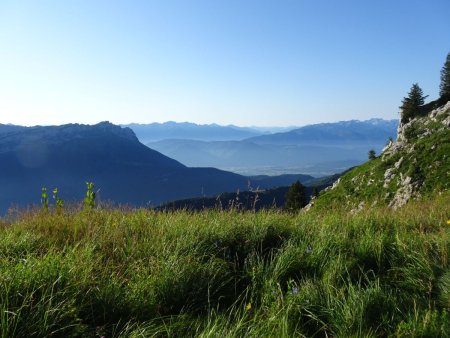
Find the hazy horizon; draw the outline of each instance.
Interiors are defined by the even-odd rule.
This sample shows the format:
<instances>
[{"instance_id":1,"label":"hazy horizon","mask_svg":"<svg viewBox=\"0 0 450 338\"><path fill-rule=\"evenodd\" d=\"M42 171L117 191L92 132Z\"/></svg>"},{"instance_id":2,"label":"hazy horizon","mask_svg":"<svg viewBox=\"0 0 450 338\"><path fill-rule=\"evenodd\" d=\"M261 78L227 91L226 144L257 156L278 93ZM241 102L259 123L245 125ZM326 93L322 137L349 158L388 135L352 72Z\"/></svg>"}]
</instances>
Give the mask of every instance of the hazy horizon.
<instances>
[{"instance_id":1,"label":"hazy horizon","mask_svg":"<svg viewBox=\"0 0 450 338\"><path fill-rule=\"evenodd\" d=\"M359 121L363 122L373 120L381 120L389 122L397 120L398 122L399 118L394 118L390 119L378 117L370 117L365 119L353 119L345 120L327 121L302 125L290 125L286 126L276 125L263 126L259 125L247 125L225 124L219 124L214 122L210 123L197 123L190 121L175 121L171 120L160 122L136 123L138 122L120 123L117 124L111 121L106 120L90 123L86 123L78 122L74 121L65 123L57 124L18 124L7 122L0 121L0 124L7 125L13 125L20 126L29 127L44 126L42 127L51 126L58 126L68 124L76 124L95 125L100 123L107 122L115 124L120 126L139 125L148 125L157 124L161 125L170 123L179 124L191 124L199 126L208 126L231 127L241 128L256 129L281 129L286 130L296 128L300 128L313 125L320 124L327 124L348 122L355 121Z\"/></svg>"}]
</instances>

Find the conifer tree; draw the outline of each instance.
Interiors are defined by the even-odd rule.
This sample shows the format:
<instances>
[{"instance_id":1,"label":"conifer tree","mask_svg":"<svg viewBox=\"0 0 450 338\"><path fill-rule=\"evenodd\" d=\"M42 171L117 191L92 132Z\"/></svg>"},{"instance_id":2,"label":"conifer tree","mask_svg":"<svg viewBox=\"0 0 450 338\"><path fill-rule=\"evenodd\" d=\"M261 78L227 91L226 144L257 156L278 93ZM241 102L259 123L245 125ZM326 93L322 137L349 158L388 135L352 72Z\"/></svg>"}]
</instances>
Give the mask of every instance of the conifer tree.
<instances>
[{"instance_id":1,"label":"conifer tree","mask_svg":"<svg viewBox=\"0 0 450 338\"><path fill-rule=\"evenodd\" d=\"M423 106L425 101L424 101L427 96L423 96L423 91L417 83L414 83L411 88L410 92L408 93L408 97L405 97L402 102L402 106L400 107L401 111L401 123L405 123L417 116L419 116L421 112L421 106Z\"/></svg>"},{"instance_id":2,"label":"conifer tree","mask_svg":"<svg viewBox=\"0 0 450 338\"><path fill-rule=\"evenodd\" d=\"M313 193L312 195L316 198L318 198L320 193L320 192L317 186L314 186L313 189Z\"/></svg>"},{"instance_id":3,"label":"conifer tree","mask_svg":"<svg viewBox=\"0 0 450 338\"><path fill-rule=\"evenodd\" d=\"M376 154L375 150L371 149L370 149L368 153L368 159L370 160L374 160L376 158Z\"/></svg>"},{"instance_id":4,"label":"conifer tree","mask_svg":"<svg viewBox=\"0 0 450 338\"><path fill-rule=\"evenodd\" d=\"M447 56L446 61L441 71L440 96L442 100L446 101L450 100L450 53L448 53Z\"/></svg>"},{"instance_id":5,"label":"conifer tree","mask_svg":"<svg viewBox=\"0 0 450 338\"><path fill-rule=\"evenodd\" d=\"M302 208L306 205L306 201L305 190L304 186L298 181L294 182L296 183L293 183L286 194L286 201L285 208L290 211L296 211Z\"/></svg>"}]
</instances>

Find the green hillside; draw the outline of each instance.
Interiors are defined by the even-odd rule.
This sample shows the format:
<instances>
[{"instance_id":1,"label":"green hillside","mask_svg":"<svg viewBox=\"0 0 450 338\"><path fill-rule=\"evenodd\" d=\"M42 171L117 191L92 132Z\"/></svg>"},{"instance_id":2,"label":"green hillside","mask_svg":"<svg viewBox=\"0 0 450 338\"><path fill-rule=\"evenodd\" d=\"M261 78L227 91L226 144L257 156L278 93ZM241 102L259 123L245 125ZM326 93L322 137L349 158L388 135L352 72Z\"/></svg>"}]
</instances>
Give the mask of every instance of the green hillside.
<instances>
[{"instance_id":1,"label":"green hillside","mask_svg":"<svg viewBox=\"0 0 450 338\"><path fill-rule=\"evenodd\" d=\"M377 158L355 168L344 175L340 179L333 187L321 193L320 197L311 204L317 209L342 208L355 212L367 207L376 205L397 208L403 205L410 199L427 198L450 189L450 101L446 104L429 112L423 116L416 117L407 123L399 125L397 141L389 142Z\"/></svg>"}]
</instances>

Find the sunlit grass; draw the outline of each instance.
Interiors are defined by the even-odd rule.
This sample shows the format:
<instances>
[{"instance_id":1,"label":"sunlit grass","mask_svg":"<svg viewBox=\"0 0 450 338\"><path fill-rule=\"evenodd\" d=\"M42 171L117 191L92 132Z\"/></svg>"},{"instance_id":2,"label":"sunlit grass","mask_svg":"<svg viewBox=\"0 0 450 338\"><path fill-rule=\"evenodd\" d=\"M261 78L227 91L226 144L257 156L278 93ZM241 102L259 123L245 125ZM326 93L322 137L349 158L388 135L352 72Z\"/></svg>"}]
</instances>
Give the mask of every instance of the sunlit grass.
<instances>
[{"instance_id":1,"label":"sunlit grass","mask_svg":"<svg viewBox=\"0 0 450 338\"><path fill-rule=\"evenodd\" d=\"M184 211L158 212L147 210L91 210L35 211L23 212L0 220L0 333L2 337L63 336L149 337L154 336L246 337L335 336L417 336L444 337L450 330L450 269L449 260L450 238L450 194L446 193L432 199L410 203L396 212L383 208L367 210L352 216L343 211L302 213L294 215L277 211L248 212L210 211L194 213Z\"/></svg>"}]
</instances>

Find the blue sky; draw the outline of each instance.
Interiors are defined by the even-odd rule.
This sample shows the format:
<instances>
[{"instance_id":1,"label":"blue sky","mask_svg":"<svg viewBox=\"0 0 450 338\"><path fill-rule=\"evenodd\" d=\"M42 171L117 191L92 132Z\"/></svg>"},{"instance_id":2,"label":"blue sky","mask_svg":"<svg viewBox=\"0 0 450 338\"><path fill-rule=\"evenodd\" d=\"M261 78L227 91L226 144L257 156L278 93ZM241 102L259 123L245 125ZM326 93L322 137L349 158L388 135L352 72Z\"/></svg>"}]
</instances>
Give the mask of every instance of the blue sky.
<instances>
[{"instance_id":1,"label":"blue sky","mask_svg":"<svg viewBox=\"0 0 450 338\"><path fill-rule=\"evenodd\" d=\"M367 119L373 117L398 118L398 107L414 82L418 82L430 99L438 97L439 73L450 47L450 0L380 0L376 1L322 0L170 1L103 1L87 0L41 1L0 0L0 123L28 124L95 123L106 120L116 123L177 121L262 126L285 126L353 119Z\"/></svg>"}]
</instances>

